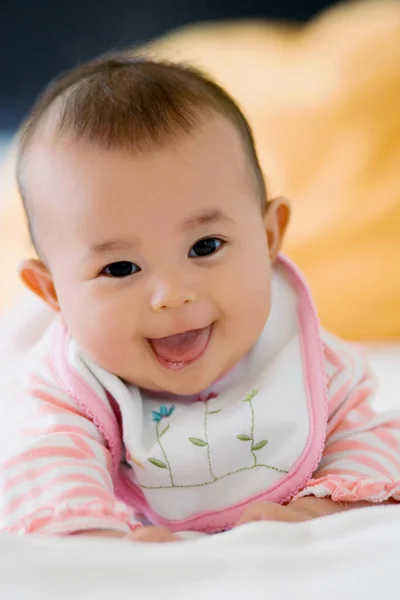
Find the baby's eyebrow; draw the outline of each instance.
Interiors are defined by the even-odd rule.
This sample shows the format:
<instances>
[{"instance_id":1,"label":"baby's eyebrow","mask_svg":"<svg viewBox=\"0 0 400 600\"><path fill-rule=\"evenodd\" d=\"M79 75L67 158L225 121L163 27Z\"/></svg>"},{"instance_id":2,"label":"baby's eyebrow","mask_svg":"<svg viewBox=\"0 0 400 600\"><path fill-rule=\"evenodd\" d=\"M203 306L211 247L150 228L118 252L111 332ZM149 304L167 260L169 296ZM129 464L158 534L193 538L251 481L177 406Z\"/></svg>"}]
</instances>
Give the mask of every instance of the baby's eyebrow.
<instances>
[{"instance_id":1,"label":"baby's eyebrow","mask_svg":"<svg viewBox=\"0 0 400 600\"><path fill-rule=\"evenodd\" d=\"M181 227L183 230L190 229L204 225L211 224L234 223L233 219L218 209L211 209L202 212L198 214L192 216L182 222Z\"/></svg>"},{"instance_id":2,"label":"baby's eyebrow","mask_svg":"<svg viewBox=\"0 0 400 600\"><path fill-rule=\"evenodd\" d=\"M140 242L137 238L128 238L126 239L112 240L97 244L91 246L90 250L90 254L103 254L108 252L117 251L122 251L130 249L139 246Z\"/></svg>"},{"instance_id":3,"label":"baby's eyebrow","mask_svg":"<svg viewBox=\"0 0 400 600\"><path fill-rule=\"evenodd\" d=\"M211 224L234 223L233 219L218 209L210 209L194 215L190 217L181 223L181 229L183 230L192 229L204 225ZM112 240L92 245L90 249L90 254L104 254L110 252L129 250L129 249L136 248L140 245L139 239L134 237L130 238Z\"/></svg>"}]
</instances>

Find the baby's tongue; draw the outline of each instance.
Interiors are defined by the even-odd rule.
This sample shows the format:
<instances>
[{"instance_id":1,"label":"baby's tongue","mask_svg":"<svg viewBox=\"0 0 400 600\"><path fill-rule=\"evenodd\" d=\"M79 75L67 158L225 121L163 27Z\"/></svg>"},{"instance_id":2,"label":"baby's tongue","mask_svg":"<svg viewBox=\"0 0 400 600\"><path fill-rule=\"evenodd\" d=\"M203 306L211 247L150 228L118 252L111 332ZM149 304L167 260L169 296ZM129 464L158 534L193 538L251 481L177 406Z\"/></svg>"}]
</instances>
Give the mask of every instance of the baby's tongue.
<instances>
[{"instance_id":1,"label":"baby's tongue","mask_svg":"<svg viewBox=\"0 0 400 600\"><path fill-rule=\"evenodd\" d=\"M155 353L163 359L172 362L184 362L192 360L198 357L205 348L207 344L210 330L210 326L202 329L194 330L183 333L162 338L155 338L150 340L152 346Z\"/></svg>"}]
</instances>

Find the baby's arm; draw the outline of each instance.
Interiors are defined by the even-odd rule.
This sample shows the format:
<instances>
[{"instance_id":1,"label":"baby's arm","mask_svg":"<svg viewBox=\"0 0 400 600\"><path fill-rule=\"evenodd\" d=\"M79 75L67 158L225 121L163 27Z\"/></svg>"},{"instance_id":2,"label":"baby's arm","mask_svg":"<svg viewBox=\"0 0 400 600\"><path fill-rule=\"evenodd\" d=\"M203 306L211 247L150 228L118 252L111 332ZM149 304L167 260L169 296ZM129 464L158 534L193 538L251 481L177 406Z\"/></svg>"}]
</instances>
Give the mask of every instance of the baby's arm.
<instances>
[{"instance_id":1,"label":"baby's arm","mask_svg":"<svg viewBox=\"0 0 400 600\"><path fill-rule=\"evenodd\" d=\"M333 338L329 337L330 344L325 349L326 360L335 365L328 382L328 419L327 436L323 456L316 473L297 497L313 496L319 498L329 498L333 501L351 505L355 503L380 503L391 500L400 500L400 412L396 411L378 414L371 406L376 393L374 380L365 362L363 355L353 347Z\"/></svg>"},{"instance_id":2,"label":"baby's arm","mask_svg":"<svg viewBox=\"0 0 400 600\"><path fill-rule=\"evenodd\" d=\"M36 533L54 535L78 534L111 537L128 537L133 540L144 541L167 541L169 532L162 528L146 528L135 521L130 508L116 499L113 488L111 456L103 437L94 424L79 409L74 401L56 387L50 379L37 376L31 381L28 392L23 386L16 395L7 394L7 405L1 400L0 417L0 529L18 533Z\"/></svg>"},{"instance_id":3,"label":"baby's arm","mask_svg":"<svg viewBox=\"0 0 400 600\"><path fill-rule=\"evenodd\" d=\"M321 462L313 477L287 507L271 503L260 503L249 507L238 524L256 520L302 521L351 509L368 506L372 503L389 503L400 500L400 413L396 411L379 415L369 406L375 395L375 385L362 355L355 348L329 336L326 341L325 352L328 374L328 415L327 438Z\"/></svg>"}]
</instances>

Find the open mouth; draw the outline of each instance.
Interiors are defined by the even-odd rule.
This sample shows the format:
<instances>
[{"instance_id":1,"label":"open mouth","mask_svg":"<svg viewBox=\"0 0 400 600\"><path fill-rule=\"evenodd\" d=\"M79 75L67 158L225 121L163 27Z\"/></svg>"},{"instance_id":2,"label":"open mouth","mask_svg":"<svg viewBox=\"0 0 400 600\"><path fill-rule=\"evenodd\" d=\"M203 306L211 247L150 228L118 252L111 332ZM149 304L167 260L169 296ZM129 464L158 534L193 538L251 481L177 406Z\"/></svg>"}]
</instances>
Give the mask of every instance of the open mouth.
<instances>
[{"instance_id":1,"label":"open mouth","mask_svg":"<svg viewBox=\"0 0 400 600\"><path fill-rule=\"evenodd\" d=\"M162 366L172 370L180 370L193 363L199 359L207 349L211 336L213 324L203 328L187 331L183 333L161 338L154 338L148 339L149 344L156 359Z\"/></svg>"}]
</instances>

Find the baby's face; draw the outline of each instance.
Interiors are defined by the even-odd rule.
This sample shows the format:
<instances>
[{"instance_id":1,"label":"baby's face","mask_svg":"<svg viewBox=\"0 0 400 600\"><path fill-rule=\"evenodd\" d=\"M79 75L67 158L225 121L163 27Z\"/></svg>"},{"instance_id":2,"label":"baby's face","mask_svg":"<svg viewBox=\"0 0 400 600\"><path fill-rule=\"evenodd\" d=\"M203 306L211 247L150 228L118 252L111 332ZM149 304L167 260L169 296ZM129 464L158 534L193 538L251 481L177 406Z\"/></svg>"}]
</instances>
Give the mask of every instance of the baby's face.
<instances>
[{"instance_id":1,"label":"baby's face","mask_svg":"<svg viewBox=\"0 0 400 600\"><path fill-rule=\"evenodd\" d=\"M192 135L158 149L140 154L114 149L106 150L81 143L47 139L38 140L27 168L30 200L34 206L35 226L42 252L52 276L62 316L77 342L98 364L127 381L144 388L186 395L203 391L234 366L249 350L259 337L270 312L271 264L265 224L255 186L238 134L229 122L216 117Z\"/></svg>"}]
</instances>

